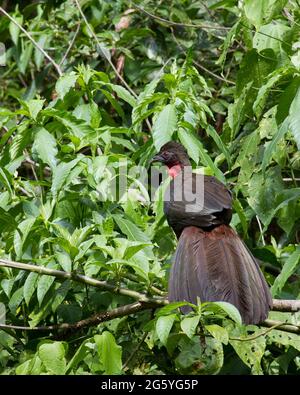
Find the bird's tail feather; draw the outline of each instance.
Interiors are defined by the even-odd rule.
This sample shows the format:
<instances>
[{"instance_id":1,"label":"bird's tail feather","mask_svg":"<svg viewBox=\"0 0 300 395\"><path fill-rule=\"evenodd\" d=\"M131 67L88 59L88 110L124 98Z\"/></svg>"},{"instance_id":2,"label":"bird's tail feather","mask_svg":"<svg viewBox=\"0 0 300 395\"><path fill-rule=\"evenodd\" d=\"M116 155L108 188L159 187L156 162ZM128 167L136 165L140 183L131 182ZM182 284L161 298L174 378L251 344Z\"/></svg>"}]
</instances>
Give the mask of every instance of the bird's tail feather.
<instances>
[{"instance_id":1,"label":"bird's tail feather","mask_svg":"<svg viewBox=\"0 0 300 395\"><path fill-rule=\"evenodd\" d=\"M169 284L169 301L188 301L196 304L197 296L202 301L226 301L237 307L245 324L256 324L265 320L272 305L272 299L266 281L254 257L233 229L226 225L222 225L208 232L193 226L185 228L180 236L175 256L175 261L171 269Z\"/></svg>"}]
</instances>

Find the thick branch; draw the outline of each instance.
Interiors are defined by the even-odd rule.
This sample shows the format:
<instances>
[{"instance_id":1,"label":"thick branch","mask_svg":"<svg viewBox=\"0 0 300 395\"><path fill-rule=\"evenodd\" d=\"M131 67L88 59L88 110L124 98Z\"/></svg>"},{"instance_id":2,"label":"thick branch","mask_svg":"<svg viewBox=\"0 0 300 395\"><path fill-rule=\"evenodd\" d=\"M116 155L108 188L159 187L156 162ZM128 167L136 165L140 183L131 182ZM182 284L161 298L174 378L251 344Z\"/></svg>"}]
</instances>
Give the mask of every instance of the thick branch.
<instances>
[{"instance_id":1,"label":"thick branch","mask_svg":"<svg viewBox=\"0 0 300 395\"><path fill-rule=\"evenodd\" d=\"M274 311L289 312L295 312L300 311L300 300L285 300L273 299L273 306L272 310Z\"/></svg>"},{"instance_id":2,"label":"thick branch","mask_svg":"<svg viewBox=\"0 0 300 395\"><path fill-rule=\"evenodd\" d=\"M272 327L276 327L276 329L287 332L298 334L300 334L300 326L293 325L289 324L282 323L279 321L266 319L262 324L259 325L262 326L271 328Z\"/></svg>"},{"instance_id":3,"label":"thick branch","mask_svg":"<svg viewBox=\"0 0 300 395\"><path fill-rule=\"evenodd\" d=\"M65 323L61 324L47 326L31 327L11 325L0 324L0 329L9 329L31 331L53 331L55 332L61 330L65 332L73 331L81 329L86 327L95 326L103 322L111 320L116 318L130 315L142 310L151 309L149 308L158 307L154 304L139 302L134 302L134 303L116 308L108 311L97 313L90 317L72 324Z\"/></svg>"},{"instance_id":4,"label":"thick branch","mask_svg":"<svg viewBox=\"0 0 300 395\"><path fill-rule=\"evenodd\" d=\"M60 76L63 74L61 69L60 67L54 60L34 39L16 20L1 7L0 8L0 12L1 12L22 31L33 44L52 64L55 68L59 76Z\"/></svg>"}]
</instances>

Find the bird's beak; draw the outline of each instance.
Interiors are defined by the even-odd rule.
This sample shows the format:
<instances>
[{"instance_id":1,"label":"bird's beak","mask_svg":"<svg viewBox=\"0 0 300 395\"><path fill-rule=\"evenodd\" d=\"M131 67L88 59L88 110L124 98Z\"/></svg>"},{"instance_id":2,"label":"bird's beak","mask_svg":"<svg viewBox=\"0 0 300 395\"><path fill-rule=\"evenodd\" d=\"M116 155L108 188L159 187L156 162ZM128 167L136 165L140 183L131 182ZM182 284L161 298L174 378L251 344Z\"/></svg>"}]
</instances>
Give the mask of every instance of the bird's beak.
<instances>
[{"instance_id":1,"label":"bird's beak","mask_svg":"<svg viewBox=\"0 0 300 395\"><path fill-rule=\"evenodd\" d=\"M164 162L164 158L159 154L156 155L151 159L150 164L157 162L162 162L162 163Z\"/></svg>"}]
</instances>

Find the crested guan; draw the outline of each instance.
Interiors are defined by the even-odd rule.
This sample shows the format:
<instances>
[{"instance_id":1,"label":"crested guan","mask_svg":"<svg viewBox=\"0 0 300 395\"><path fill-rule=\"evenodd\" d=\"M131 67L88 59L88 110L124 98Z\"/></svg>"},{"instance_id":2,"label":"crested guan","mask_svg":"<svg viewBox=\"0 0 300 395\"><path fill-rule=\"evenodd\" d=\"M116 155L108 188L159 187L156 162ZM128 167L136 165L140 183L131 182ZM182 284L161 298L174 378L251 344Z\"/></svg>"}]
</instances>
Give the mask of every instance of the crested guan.
<instances>
[{"instance_id":1,"label":"crested guan","mask_svg":"<svg viewBox=\"0 0 300 395\"><path fill-rule=\"evenodd\" d=\"M179 239L169 278L168 301L187 301L193 303L197 303L197 296L202 302L209 301L226 301L236 306L245 324L257 324L265 320L272 305L272 299L266 282L257 262L247 247L237 234L229 225L232 214L232 197L230 191L219 181L215 177L192 173L187 152L181 144L173 141L164 145L151 162L160 162L166 165L172 179L165 193L164 204L164 210L167 220ZM185 307L182 312L188 312L189 308Z\"/></svg>"}]
</instances>

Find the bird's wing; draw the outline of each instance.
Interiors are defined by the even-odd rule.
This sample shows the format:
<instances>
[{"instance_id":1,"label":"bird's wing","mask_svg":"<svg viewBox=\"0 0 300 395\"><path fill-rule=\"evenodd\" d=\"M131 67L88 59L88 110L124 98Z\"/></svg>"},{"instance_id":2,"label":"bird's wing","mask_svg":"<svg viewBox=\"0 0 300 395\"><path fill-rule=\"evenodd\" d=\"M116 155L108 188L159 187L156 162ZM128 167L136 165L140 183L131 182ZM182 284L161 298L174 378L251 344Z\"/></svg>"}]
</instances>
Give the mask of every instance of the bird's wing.
<instances>
[{"instance_id":1,"label":"bird's wing","mask_svg":"<svg viewBox=\"0 0 300 395\"><path fill-rule=\"evenodd\" d=\"M209 176L205 176L193 173L187 176L183 173L182 177L179 175L171 182L165 195L164 210L170 225L174 225L183 227L191 225L201 227L207 227L214 225L230 222L231 216L232 197L230 191L220 182L215 177Z\"/></svg>"}]
</instances>

